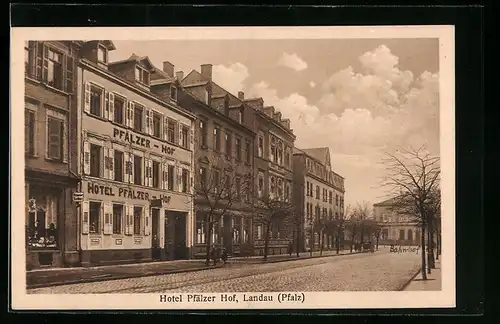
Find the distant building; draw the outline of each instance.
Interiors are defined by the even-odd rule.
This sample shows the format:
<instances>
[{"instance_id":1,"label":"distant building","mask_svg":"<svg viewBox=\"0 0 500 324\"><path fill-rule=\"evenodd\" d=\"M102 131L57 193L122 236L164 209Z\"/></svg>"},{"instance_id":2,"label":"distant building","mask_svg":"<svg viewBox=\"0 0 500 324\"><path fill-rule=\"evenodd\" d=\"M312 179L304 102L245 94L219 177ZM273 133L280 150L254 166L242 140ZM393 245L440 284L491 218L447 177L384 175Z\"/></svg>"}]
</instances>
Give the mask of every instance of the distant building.
<instances>
[{"instance_id":1,"label":"distant building","mask_svg":"<svg viewBox=\"0 0 500 324\"><path fill-rule=\"evenodd\" d=\"M300 238L302 241L302 245L305 250L314 249L318 249L320 242L320 234L313 231L312 223L321 218L326 219L344 218L344 178L332 171L331 165L329 147L323 147L321 148L299 149L295 148L293 153L294 185L294 202L303 213L303 225L301 228ZM324 236L325 247L334 247L334 238L331 236ZM343 241L342 237L339 241Z\"/></svg>"},{"instance_id":2,"label":"distant building","mask_svg":"<svg viewBox=\"0 0 500 324\"><path fill-rule=\"evenodd\" d=\"M394 203L394 198L392 198L373 205L374 209L374 218L382 228L381 234L379 240L379 244L399 244L403 245L414 244L420 244L420 229L417 223L409 215L401 215L395 212L391 207Z\"/></svg>"}]
</instances>

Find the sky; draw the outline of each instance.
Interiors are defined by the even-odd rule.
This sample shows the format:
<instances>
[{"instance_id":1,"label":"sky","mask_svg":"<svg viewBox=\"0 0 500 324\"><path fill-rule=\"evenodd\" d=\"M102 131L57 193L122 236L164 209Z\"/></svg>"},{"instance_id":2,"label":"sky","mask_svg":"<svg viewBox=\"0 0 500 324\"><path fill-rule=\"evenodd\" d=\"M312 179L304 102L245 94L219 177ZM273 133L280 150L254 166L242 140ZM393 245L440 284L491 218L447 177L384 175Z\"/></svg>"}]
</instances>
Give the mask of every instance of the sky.
<instances>
[{"instance_id":1,"label":"sky","mask_svg":"<svg viewBox=\"0 0 500 324\"><path fill-rule=\"evenodd\" d=\"M392 152L402 147L419 147L424 144L432 154L439 155L439 42L437 38L407 39L354 39L188 40L113 41L117 49L110 53L110 61L122 60L134 53L140 56L147 56L161 70L163 61L170 61L175 67L175 71L184 71L185 75L194 69L200 71L200 64L213 64L213 80L235 95L240 91L244 92L246 98L263 97L265 105L273 105L285 118L289 118L297 139L294 145L299 148L330 147L332 170L345 178L345 203L354 205L358 202L376 203L387 198L385 191L380 188L380 182L385 173L381 160L386 152Z\"/></svg>"}]
</instances>

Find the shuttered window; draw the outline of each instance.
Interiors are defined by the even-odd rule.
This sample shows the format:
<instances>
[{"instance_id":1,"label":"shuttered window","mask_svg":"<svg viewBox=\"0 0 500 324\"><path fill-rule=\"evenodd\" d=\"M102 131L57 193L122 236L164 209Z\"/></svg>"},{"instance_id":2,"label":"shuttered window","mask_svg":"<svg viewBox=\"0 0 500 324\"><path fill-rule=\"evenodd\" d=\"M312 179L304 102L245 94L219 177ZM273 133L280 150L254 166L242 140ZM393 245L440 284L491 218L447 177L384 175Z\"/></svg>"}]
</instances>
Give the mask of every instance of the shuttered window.
<instances>
[{"instance_id":1,"label":"shuttered window","mask_svg":"<svg viewBox=\"0 0 500 324\"><path fill-rule=\"evenodd\" d=\"M48 157L55 160L62 160L64 152L63 153L64 121L52 117L48 117L48 132L47 136L48 140Z\"/></svg>"}]
</instances>

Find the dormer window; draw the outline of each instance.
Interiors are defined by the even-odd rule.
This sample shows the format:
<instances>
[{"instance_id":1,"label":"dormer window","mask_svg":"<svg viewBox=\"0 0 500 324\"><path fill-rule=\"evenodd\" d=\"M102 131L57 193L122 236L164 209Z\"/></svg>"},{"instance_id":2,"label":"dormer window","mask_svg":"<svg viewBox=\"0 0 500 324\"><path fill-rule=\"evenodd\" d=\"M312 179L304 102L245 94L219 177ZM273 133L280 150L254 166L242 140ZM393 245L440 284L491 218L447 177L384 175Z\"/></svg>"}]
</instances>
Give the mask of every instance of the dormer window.
<instances>
[{"instance_id":1,"label":"dormer window","mask_svg":"<svg viewBox=\"0 0 500 324\"><path fill-rule=\"evenodd\" d=\"M204 99L206 104L210 103L209 102L209 94L208 90L205 90L204 95Z\"/></svg>"},{"instance_id":2,"label":"dormer window","mask_svg":"<svg viewBox=\"0 0 500 324\"><path fill-rule=\"evenodd\" d=\"M102 63L107 63L108 61L107 49L104 46L100 45L98 47L98 61Z\"/></svg>"},{"instance_id":3,"label":"dormer window","mask_svg":"<svg viewBox=\"0 0 500 324\"><path fill-rule=\"evenodd\" d=\"M149 86L149 72L141 67L137 66L136 65L135 73L135 77L136 81Z\"/></svg>"},{"instance_id":4,"label":"dormer window","mask_svg":"<svg viewBox=\"0 0 500 324\"><path fill-rule=\"evenodd\" d=\"M243 114L242 110L238 110L237 115L237 119L240 124L244 123L243 122Z\"/></svg>"},{"instance_id":5,"label":"dormer window","mask_svg":"<svg viewBox=\"0 0 500 324\"><path fill-rule=\"evenodd\" d=\"M170 98L175 101L177 100L177 88L175 86L171 86L170 93Z\"/></svg>"}]
</instances>

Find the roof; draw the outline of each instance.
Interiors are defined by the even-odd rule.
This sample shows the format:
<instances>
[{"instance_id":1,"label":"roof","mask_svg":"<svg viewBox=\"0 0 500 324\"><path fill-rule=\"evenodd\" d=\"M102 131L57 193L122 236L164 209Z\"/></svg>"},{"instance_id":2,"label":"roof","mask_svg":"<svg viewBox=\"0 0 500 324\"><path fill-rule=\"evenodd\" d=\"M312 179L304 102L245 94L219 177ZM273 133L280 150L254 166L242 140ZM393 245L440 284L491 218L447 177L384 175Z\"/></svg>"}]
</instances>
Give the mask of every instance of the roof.
<instances>
[{"instance_id":1,"label":"roof","mask_svg":"<svg viewBox=\"0 0 500 324\"><path fill-rule=\"evenodd\" d=\"M149 68L152 72L154 69L155 73L157 69L154 66L150 60L148 56L144 56L140 57L134 53L127 59L113 62L108 63L108 65L113 65L122 64L128 62L134 61L139 62L146 62L149 66Z\"/></svg>"},{"instance_id":2,"label":"roof","mask_svg":"<svg viewBox=\"0 0 500 324\"><path fill-rule=\"evenodd\" d=\"M318 148L314 148L302 149L303 152L312 157L316 159L322 163L326 165L327 157L329 154L329 148L327 147L322 147Z\"/></svg>"},{"instance_id":3,"label":"roof","mask_svg":"<svg viewBox=\"0 0 500 324\"><path fill-rule=\"evenodd\" d=\"M107 48L107 50L111 51L116 49L115 45L114 44L111 40L89 40L85 41L78 42L82 44L84 44L82 43L95 42L99 42Z\"/></svg>"},{"instance_id":4,"label":"roof","mask_svg":"<svg viewBox=\"0 0 500 324\"><path fill-rule=\"evenodd\" d=\"M373 204L373 206L389 206L394 204L396 200L396 197L394 197L389 199L388 199L378 203Z\"/></svg>"}]
</instances>

